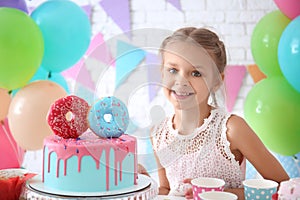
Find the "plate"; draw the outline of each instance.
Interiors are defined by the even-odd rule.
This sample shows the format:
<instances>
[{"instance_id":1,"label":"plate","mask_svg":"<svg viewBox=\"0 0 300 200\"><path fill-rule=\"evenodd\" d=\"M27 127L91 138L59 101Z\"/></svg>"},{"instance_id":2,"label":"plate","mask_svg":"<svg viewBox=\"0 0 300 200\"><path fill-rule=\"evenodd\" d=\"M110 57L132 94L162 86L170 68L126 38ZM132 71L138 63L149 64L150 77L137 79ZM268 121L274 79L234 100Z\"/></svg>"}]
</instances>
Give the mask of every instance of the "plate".
<instances>
[{"instance_id":1,"label":"plate","mask_svg":"<svg viewBox=\"0 0 300 200\"><path fill-rule=\"evenodd\" d=\"M40 175L34 177L28 181L28 184L31 189L41 192L49 194L59 195L63 196L88 197L94 196L97 197L102 197L115 195L119 195L126 194L139 191L144 189L148 187L151 183L151 178L142 174L139 174L138 177L137 181L137 185L134 185L130 187L116 190L109 191L95 192L73 192L55 189L45 186Z\"/></svg>"}]
</instances>

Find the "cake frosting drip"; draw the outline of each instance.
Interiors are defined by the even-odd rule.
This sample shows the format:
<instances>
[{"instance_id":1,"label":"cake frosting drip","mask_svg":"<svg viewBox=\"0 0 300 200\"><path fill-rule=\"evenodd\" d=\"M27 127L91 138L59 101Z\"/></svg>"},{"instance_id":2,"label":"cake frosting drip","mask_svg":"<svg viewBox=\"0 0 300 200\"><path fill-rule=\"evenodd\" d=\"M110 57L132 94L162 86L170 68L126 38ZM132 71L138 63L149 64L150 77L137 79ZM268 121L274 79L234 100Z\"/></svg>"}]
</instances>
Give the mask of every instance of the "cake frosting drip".
<instances>
[{"instance_id":1,"label":"cake frosting drip","mask_svg":"<svg viewBox=\"0 0 300 200\"><path fill-rule=\"evenodd\" d=\"M51 153L55 152L57 156L56 165L56 176L58 177L63 175L65 176L67 172L67 160L74 155L78 157L78 173L81 169L81 161L84 156L91 156L95 162L97 170L100 168L100 159L103 153L105 153L106 181L106 189L108 192L110 183L109 182L109 170L110 156L109 156L111 148L113 149L115 157L114 161L115 185L118 185L118 181L122 181L122 163L124 159L129 153L136 154L136 139L128 135L124 134L118 138L99 138L94 134L90 132L84 134L80 137L75 139L64 139L55 135L48 137L44 140L44 148L47 147L48 149L48 155L44 155L47 160L48 166L43 166L43 169L48 169L48 174L50 171L50 159ZM134 184L136 184L137 176L137 161L135 158L134 163ZM60 160L63 160L64 166L64 174L59 174L59 167ZM99 148L99 143L102 143L101 148ZM43 172L43 182L44 180L44 170Z\"/></svg>"}]
</instances>

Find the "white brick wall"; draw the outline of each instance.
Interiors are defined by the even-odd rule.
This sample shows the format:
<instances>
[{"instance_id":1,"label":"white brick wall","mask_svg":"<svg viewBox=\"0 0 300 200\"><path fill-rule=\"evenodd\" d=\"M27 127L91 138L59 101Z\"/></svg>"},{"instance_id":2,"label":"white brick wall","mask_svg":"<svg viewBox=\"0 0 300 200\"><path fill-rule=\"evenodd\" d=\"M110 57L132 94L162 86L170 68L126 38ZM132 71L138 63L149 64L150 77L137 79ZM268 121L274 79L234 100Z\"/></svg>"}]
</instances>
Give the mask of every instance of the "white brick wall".
<instances>
[{"instance_id":1,"label":"white brick wall","mask_svg":"<svg viewBox=\"0 0 300 200\"><path fill-rule=\"evenodd\" d=\"M157 28L173 30L184 26L211 27L217 32L224 41L228 52L228 64L234 64L245 65L254 63L251 52L250 45L252 31L261 17L277 8L273 0L181 0L182 11L177 10L176 8L165 0L130 0L131 24L131 30L143 28ZM80 5L90 4L94 6L94 16L92 21L93 25L93 34L100 32L104 35L104 39L107 40L117 35L122 33L122 31L105 12L99 4L99 0L72 0ZM247 74L243 82L243 84L234 107L233 112L238 114L243 115L243 104L246 96L253 85L251 77ZM24 166L35 171L39 172L40 155L41 151L35 152L28 152L25 159ZM36 6L45 0L26 0L29 6ZM91 71L93 75L100 73L96 71ZM162 98L158 96L158 101Z\"/></svg>"},{"instance_id":2,"label":"white brick wall","mask_svg":"<svg viewBox=\"0 0 300 200\"><path fill-rule=\"evenodd\" d=\"M278 8L276 6L273 0L187 0L181 0L182 11L177 10L176 8L165 0L130 0L131 22L131 30L143 28L159 28L173 30L186 26L191 26L202 27L200 26L210 27L217 32L224 41L228 52L228 64L234 64L245 65L254 63L250 48L251 36L253 30L258 21L266 14ZM244 81L233 112L243 115L243 103L247 93L253 85L251 77L247 74ZM114 26L117 26L111 21L102 22L104 21L97 18L94 28L98 26L97 30L103 30L106 39L123 32ZM100 10L102 16L106 15L103 10Z\"/></svg>"}]
</instances>

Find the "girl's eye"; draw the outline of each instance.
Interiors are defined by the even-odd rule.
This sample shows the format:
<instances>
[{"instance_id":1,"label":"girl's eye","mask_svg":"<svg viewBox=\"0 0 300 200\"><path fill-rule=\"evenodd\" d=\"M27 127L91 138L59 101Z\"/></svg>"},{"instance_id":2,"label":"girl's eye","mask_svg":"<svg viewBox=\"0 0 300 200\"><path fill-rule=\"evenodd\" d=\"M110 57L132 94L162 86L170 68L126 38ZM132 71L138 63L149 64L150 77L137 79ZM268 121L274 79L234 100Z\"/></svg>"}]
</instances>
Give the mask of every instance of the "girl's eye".
<instances>
[{"instance_id":1,"label":"girl's eye","mask_svg":"<svg viewBox=\"0 0 300 200\"><path fill-rule=\"evenodd\" d=\"M198 71L193 71L192 74L192 76L197 77L201 77L202 76L200 72Z\"/></svg>"},{"instance_id":2,"label":"girl's eye","mask_svg":"<svg viewBox=\"0 0 300 200\"><path fill-rule=\"evenodd\" d=\"M174 68L169 68L168 71L172 74L174 74L178 71Z\"/></svg>"}]
</instances>

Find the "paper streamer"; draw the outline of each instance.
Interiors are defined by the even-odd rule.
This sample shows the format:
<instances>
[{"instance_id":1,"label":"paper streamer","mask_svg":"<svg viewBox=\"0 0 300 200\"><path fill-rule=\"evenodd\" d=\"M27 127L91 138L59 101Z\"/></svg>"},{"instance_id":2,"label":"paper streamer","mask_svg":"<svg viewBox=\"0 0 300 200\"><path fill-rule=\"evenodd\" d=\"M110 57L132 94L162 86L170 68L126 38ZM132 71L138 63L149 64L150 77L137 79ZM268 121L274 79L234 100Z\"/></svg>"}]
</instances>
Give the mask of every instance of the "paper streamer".
<instances>
[{"instance_id":1,"label":"paper streamer","mask_svg":"<svg viewBox=\"0 0 300 200\"><path fill-rule=\"evenodd\" d=\"M250 74L254 82L255 83L256 83L265 78L266 78L266 76L259 68L256 64L251 64L253 65L248 65L247 68L248 73Z\"/></svg>"},{"instance_id":2,"label":"paper streamer","mask_svg":"<svg viewBox=\"0 0 300 200\"><path fill-rule=\"evenodd\" d=\"M10 130L7 119L0 121L0 169L15 168L20 168L23 161L24 155L25 152L18 146L11 133Z\"/></svg>"},{"instance_id":3,"label":"paper streamer","mask_svg":"<svg viewBox=\"0 0 300 200\"><path fill-rule=\"evenodd\" d=\"M130 9L128 0L103 0L99 3L107 13L118 26L125 32L130 31L130 23L131 25L130 16Z\"/></svg>"},{"instance_id":4,"label":"paper streamer","mask_svg":"<svg viewBox=\"0 0 300 200\"><path fill-rule=\"evenodd\" d=\"M167 0L167 2L169 2L171 4L180 11L182 11L182 9L181 5L180 0Z\"/></svg>"},{"instance_id":5,"label":"paper streamer","mask_svg":"<svg viewBox=\"0 0 300 200\"><path fill-rule=\"evenodd\" d=\"M116 83L116 88L124 81L131 72L132 71L136 68L145 57L146 53L141 49L125 42L121 41L117 41L117 57L115 62L116 64L116 80L115 85Z\"/></svg>"},{"instance_id":6,"label":"paper streamer","mask_svg":"<svg viewBox=\"0 0 300 200\"><path fill-rule=\"evenodd\" d=\"M242 85L243 80L246 72L246 67L242 65L237 65L235 66L227 66L225 70L225 80L224 80L226 92L226 105L229 112L231 112L233 108L237 97L239 92Z\"/></svg>"}]
</instances>

